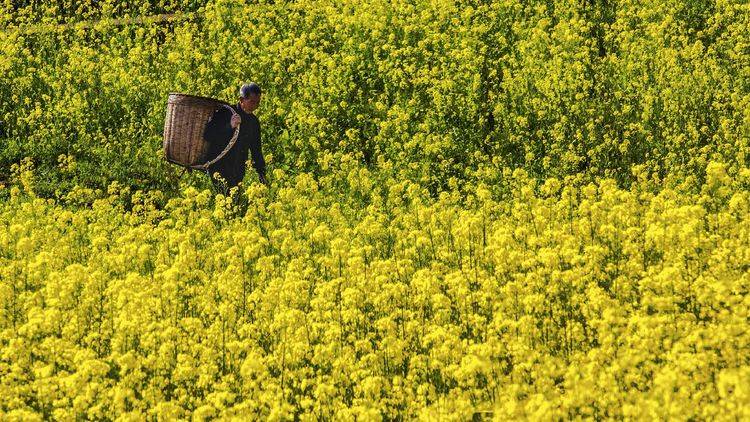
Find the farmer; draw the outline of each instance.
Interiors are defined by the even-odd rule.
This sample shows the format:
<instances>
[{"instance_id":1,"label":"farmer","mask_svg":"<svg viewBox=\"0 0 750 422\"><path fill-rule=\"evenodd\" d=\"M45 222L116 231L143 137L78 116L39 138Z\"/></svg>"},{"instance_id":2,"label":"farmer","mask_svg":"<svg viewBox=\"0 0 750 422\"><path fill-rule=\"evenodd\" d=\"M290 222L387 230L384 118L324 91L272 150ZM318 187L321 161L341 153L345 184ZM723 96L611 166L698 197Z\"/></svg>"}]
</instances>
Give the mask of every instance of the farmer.
<instances>
[{"instance_id":1,"label":"farmer","mask_svg":"<svg viewBox=\"0 0 750 422\"><path fill-rule=\"evenodd\" d=\"M258 107L261 100L261 89L256 83L242 85L239 92L239 103L232 108L238 113L234 115L225 107L220 107L214 114L207 124L204 131L204 139L209 143L208 158L216 157L227 147L237 125L241 125L238 138L234 146L229 150L225 156L208 168L211 179L217 191L227 194L231 188L240 184L245 176L248 153L251 155L254 167L262 183L266 184L265 171L265 163L261 148L261 132L259 120L253 113Z\"/></svg>"}]
</instances>

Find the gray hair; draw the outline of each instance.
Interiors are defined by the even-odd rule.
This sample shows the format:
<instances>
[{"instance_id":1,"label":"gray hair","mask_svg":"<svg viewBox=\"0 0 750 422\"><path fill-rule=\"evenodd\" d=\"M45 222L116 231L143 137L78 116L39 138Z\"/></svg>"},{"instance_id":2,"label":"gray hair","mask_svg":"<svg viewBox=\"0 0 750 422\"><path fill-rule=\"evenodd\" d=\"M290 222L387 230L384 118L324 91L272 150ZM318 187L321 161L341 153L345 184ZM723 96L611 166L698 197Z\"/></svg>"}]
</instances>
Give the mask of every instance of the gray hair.
<instances>
[{"instance_id":1,"label":"gray hair","mask_svg":"<svg viewBox=\"0 0 750 422\"><path fill-rule=\"evenodd\" d=\"M248 98L252 95L261 95L261 88L256 83L252 82L252 83L242 85L239 92L240 97L244 98Z\"/></svg>"}]
</instances>

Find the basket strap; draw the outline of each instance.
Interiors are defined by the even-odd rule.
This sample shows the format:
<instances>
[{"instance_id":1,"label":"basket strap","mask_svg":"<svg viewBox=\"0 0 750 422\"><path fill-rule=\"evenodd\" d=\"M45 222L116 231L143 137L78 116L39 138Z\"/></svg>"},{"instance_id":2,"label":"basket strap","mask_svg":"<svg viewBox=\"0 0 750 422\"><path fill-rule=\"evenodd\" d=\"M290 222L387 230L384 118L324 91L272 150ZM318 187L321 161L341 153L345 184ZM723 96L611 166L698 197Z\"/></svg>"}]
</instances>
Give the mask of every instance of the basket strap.
<instances>
[{"instance_id":1,"label":"basket strap","mask_svg":"<svg viewBox=\"0 0 750 422\"><path fill-rule=\"evenodd\" d=\"M201 170L208 170L208 167L212 165L218 161L226 155L231 149L235 144L238 138L239 133L240 129L240 124L238 124L230 141L221 153L215 158L203 164L195 165L190 166L191 168ZM221 106L225 107L231 111L233 116L238 114L233 108L228 105Z\"/></svg>"}]
</instances>

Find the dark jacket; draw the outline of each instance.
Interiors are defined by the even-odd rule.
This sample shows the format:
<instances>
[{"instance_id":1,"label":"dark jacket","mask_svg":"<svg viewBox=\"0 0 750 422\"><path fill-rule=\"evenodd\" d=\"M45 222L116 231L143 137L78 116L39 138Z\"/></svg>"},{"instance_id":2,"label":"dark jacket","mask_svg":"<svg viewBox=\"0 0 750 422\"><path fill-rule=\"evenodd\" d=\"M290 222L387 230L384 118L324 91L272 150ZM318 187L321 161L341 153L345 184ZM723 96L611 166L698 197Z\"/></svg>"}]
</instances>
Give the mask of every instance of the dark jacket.
<instances>
[{"instance_id":1,"label":"dark jacket","mask_svg":"<svg viewBox=\"0 0 750 422\"><path fill-rule=\"evenodd\" d=\"M237 141L230 151L221 159L209 167L210 174L217 172L226 180L229 187L235 186L243 180L246 170L246 162L250 153L254 167L263 181L265 177L265 164L261 147L261 132L259 120L254 114L246 114L238 104L231 107L241 116L240 132ZM204 138L209 144L206 161L212 160L218 156L228 144L234 132L230 124L232 113L225 107L219 107L207 124L204 131Z\"/></svg>"}]
</instances>

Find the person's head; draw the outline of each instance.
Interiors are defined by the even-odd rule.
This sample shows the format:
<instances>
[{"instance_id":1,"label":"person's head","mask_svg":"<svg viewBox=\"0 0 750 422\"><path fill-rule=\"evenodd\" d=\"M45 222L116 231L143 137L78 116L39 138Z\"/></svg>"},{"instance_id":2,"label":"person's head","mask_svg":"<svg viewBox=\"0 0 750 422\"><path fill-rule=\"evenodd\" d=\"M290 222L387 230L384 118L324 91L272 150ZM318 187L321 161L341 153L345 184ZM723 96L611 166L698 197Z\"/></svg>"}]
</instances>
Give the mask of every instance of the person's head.
<instances>
[{"instance_id":1,"label":"person's head","mask_svg":"<svg viewBox=\"0 0 750 422\"><path fill-rule=\"evenodd\" d=\"M261 97L261 90L259 86L255 83L251 83L249 84L245 84L241 86L239 94L239 100L241 108L247 113L251 113L257 109L260 103Z\"/></svg>"}]
</instances>

